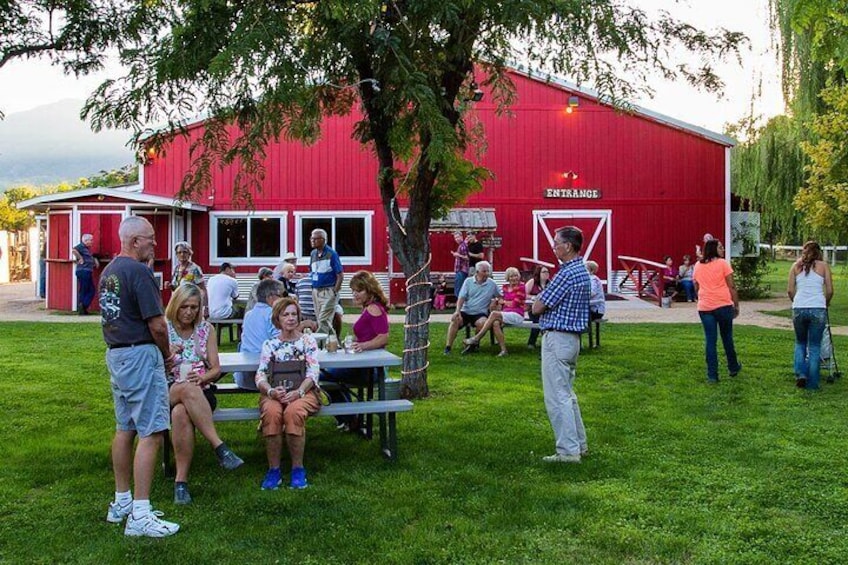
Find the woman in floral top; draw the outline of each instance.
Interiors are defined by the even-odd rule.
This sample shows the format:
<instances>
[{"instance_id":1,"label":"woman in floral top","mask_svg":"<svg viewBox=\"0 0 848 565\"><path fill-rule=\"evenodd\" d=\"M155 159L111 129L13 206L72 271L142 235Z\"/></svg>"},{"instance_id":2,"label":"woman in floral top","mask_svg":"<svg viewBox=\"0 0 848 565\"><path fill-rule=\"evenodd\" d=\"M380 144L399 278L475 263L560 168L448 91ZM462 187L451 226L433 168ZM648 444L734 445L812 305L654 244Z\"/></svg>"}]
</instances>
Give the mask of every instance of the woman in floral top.
<instances>
[{"instance_id":1,"label":"woman in floral top","mask_svg":"<svg viewBox=\"0 0 848 565\"><path fill-rule=\"evenodd\" d=\"M524 320L526 293L525 284L520 281L520 273L516 267L510 267L504 272L507 282L502 288L503 297L496 300L491 312L483 327L472 337L464 340L465 346L473 346L477 345L486 332L491 329L500 347L499 358L508 355L502 328L503 324L514 325L521 324Z\"/></svg>"},{"instance_id":2,"label":"woman in floral top","mask_svg":"<svg viewBox=\"0 0 848 565\"><path fill-rule=\"evenodd\" d=\"M201 291L196 285L188 283L176 289L166 309L166 317L171 351L176 355L176 362L168 377L173 439L176 467L174 503L188 505L191 501L187 482L195 444L194 431L196 427L214 449L220 465L229 470L239 467L244 463L219 437L214 425L212 413L218 404L211 385L221 377L220 365L214 328L201 317Z\"/></svg>"},{"instance_id":3,"label":"woman in floral top","mask_svg":"<svg viewBox=\"0 0 848 565\"><path fill-rule=\"evenodd\" d=\"M197 285L202 293L204 307L207 303L206 295L207 293L203 273L199 266L191 261L193 255L193 251L190 245L184 241L180 241L175 246L175 255L178 261L174 268L173 276L170 285L171 290L175 290L182 285L189 283Z\"/></svg>"},{"instance_id":4,"label":"woman in floral top","mask_svg":"<svg viewBox=\"0 0 848 565\"><path fill-rule=\"evenodd\" d=\"M273 308L271 318L273 325L280 330L278 337L265 341L261 351L259 365L254 381L260 393L260 414L262 433L266 440L266 451L269 469L262 483L262 490L276 490L282 482L280 465L284 432L291 460L292 468L290 486L297 489L307 488L306 471L302 465L305 447L305 422L308 417L318 412L320 405L317 386L319 379L319 367L317 359L317 343L311 335L304 335L299 328L301 317L300 307L293 297L278 299ZM282 386L272 387L269 382L271 361L306 360L305 379L298 388L288 391Z\"/></svg>"}]
</instances>

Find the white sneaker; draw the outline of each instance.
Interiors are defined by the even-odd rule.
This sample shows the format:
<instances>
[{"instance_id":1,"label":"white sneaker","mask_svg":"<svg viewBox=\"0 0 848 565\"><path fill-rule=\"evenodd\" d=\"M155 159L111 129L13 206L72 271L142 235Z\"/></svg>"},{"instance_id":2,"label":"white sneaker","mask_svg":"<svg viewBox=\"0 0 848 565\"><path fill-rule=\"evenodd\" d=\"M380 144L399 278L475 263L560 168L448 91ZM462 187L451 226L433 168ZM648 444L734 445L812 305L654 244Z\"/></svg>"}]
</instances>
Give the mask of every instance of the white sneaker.
<instances>
[{"instance_id":1,"label":"white sneaker","mask_svg":"<svg viewBox=\"0 0 848 565\"><path fill-rule=\"evenodd\" d=\"M166 537L174 534L179 531L179 525L175 523L166 521L158 518L164 514L159 511L152 511L146 515L136 519L131 512L128 516L124 534L130 537L148 537L157 538Z\"/></svg>"},{"instance_id":2,"label":"white sneaker","mask_svg":"<svg viewBox=\"0 0 848 565\"><path fill-rule=\"evenodd\" d=\"M543 457L543 461L549 463L580 463L581 459L580 455L574 454L575 455L567 454L563 454L557 453L550 456Z\"/></svg>"},{"instance_id":3,"label":"white sneaker","mask_svg":"<svg viewBox=\"0 0 848 565\"><path fill-rule=\"evenodd\" d=\"M120 523L131 513L132 507L132 501L122 507L119 503L113 501L109 505L106 518L107 522L114 523Z\"/></svg>"}]
</instances>

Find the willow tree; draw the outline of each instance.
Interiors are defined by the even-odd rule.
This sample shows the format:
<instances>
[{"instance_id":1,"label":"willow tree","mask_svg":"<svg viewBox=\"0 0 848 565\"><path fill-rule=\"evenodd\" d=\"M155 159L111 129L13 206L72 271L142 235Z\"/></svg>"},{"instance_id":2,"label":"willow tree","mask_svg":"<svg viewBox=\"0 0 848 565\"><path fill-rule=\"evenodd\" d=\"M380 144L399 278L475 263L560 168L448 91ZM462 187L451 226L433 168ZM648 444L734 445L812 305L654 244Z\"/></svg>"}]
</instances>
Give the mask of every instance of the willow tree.
<instances>
[{"instance_id":1,"label":"willow tree","mask_svg":"<svg viewBox=\"0 0 848 565\"><path fill-rule=\"evenodd\" d=\"M122 30L117 44L123 64L129 69L125 77L104 83L91 97L84 112L97 127L136 128L137 138L150 134L142 124L167 122L179 133L179 121L202 111L208 118L202 139L192 147L193 166L182 183L180 198L188 198L207 186L210 168L238 161L241 171L233 190L245 200L260 187L264 173L261 162L266 145L279 137L311 143L319 137L322 119L359 110L361 118L350 133L372 152L379 165L374 184L388 222L391 247L410 283L405 338L403 395L414 397L428 394L426 379L429 307L429 223L479 188L489 173L477 164L473 149L480 146L484 135L469 125L470 99L477 85L488 88L495 103L504 109L515 94L506 70L509 61L521 61L530 66L566 75L579 83L591 82L608 101L619 102L649 89L645 86L654 73L667 78L680 78L710 90L722 86L708 61L718 56L734 55L743 35L723 30L708 33L676 20L665 11L653 18L623 1L523 0L298 0L259 2L240 0L161 0L126 4L113 15ZM692 68L683 59L695 51L700 66ZM409 209L402 221L398 207L402 199ZM153 142L166 143L168 134L154 134ZM238 135L228 135L229 125L238 125Z\"/></svg>"}]
</instances>

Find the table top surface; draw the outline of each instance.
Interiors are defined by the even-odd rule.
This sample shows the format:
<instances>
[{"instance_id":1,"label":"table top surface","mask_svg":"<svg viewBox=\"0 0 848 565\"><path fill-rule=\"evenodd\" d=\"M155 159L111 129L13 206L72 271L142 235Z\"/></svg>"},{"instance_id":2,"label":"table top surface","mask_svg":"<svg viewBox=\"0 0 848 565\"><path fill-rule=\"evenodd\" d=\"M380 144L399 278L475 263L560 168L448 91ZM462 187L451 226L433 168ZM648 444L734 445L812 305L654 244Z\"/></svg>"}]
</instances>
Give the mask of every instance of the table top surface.
<instances>
[{"instance_id":1,"label":"table top surface","mask_svg":"<svg viewBox=\"0 0 848 565\"><path fill-rule=\"evenodd\" d=\"M398 366L402 365L402 358L384 349L371 350L358 353L347 354L341 348L333 354L320 349L317 356L319 364L322 368L365 368ZM234 353L223 353L219 355L222 372L245 371L255 371L259 363L259 353L238 352Z\"/></svg>"}]
</instances>

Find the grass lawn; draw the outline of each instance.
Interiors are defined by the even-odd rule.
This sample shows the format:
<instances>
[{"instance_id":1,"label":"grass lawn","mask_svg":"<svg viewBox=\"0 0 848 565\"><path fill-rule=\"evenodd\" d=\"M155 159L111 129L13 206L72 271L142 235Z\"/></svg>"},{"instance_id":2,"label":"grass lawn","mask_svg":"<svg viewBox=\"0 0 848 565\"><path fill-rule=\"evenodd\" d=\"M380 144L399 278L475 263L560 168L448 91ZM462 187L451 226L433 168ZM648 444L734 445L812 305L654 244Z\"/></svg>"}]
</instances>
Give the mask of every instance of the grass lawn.
<instances>
[{"instance_id":1,"label":"grass lawn","mask_svg":"<svg viewBox=\"0 0 848 565\"><path fill-rule=\"evenodd\" d=\"M845 424L846 382L840 381L815 394L794 389L791 368L793 340L789 331L737 327L736 338L744 371L713 386L705 384L700 325L605 325L603 348L581 355L577 386L592 453L579 465L545 465L539 458L553 452L553 436L543 409L537 353L524 349L525 331L508 331L511 356L497 360L488 345L471 357L441 355L445 325L432 325L431 398L417 402L413 412L399 415L400 458L395 464L381 459L376 444L336 431L330 418L310 421L306 461L311 487L305 491L262 492L258 487L265 470L263 445L248 422L221 424L218 431L247 463L229 475L218 467L208 445L199 440L191 480L194 505L179 508L172 504L172 485L157 472L152 498L155 506L183 526L180 534L164 540L124 539L121 528L103 520L113 489L109 449L114 424L102 343L97 325L0 323L3 376L0 380L0 562L299 563L844 563L848 554L848 482L844 465L848 444ZM255 403L253 396L222 397L222 406ZM390 349L399 353L401 332L395 327ZM837 347L848 347L848 338L837 337Z\"/></svg>"},{"instance_id":2,"label":"grass lawn","mask_svg":"<svg viewBox=\"0 0 848 565\"><path fill-rule=\"evenodd\" d=\"M839 264L831 268L833 276L834 295L829 308L830 321L834 325L848 325L848 271L844 264ZM791 318L791 304L786 293L788 274L793 262L789 261L775 261L770 263L770 269L768 274L764 279L764 284L769 285L773 296L778 296L786 298L787 309L778 311L769 311L768 314Z\"/></svg>"}]
</instances>

